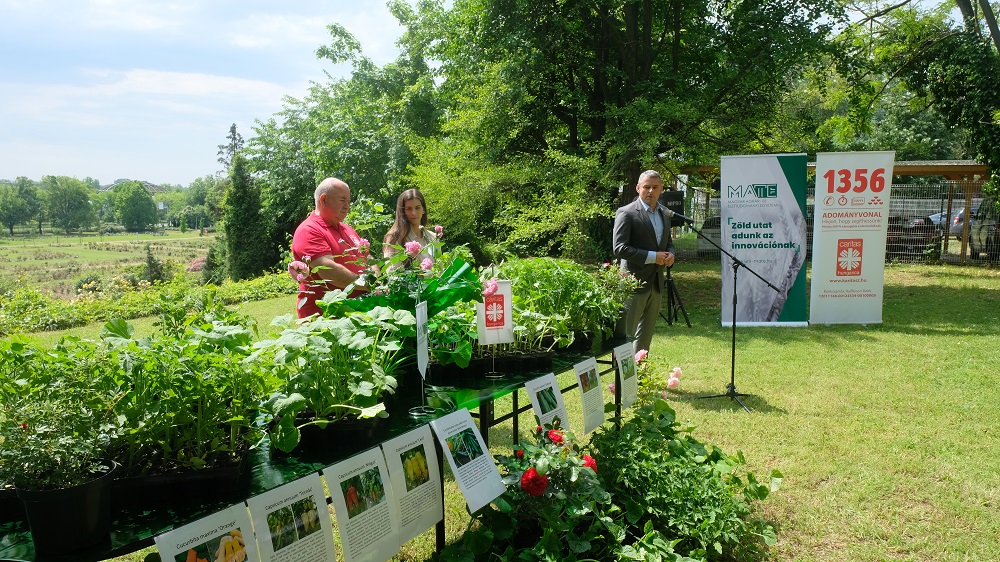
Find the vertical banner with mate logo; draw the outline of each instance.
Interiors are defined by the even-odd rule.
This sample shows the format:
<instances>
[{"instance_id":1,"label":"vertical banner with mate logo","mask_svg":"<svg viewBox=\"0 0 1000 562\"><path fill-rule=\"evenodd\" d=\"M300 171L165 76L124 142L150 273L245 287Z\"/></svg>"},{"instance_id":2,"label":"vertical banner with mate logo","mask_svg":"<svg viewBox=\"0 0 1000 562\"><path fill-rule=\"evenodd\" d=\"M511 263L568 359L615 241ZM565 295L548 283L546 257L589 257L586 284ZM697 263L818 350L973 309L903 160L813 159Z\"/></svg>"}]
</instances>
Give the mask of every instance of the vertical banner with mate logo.
<instances>
[{"instance_id":1,"label":"vertical banner with mate logo","mask_svg":"<svg viewBox=\"0 0 1000 562\"><path fill-rule=\"evenodd\" d=\"M817 153L810 319L811 323L881 323L886 242L894 151Z\"/></svg>"},{"instance_id":2,"label":"vertical banner with mate logo","mask_svg":"<svg viewBox=\"0 0 1000 562\"><path fill-rule=\"evenodd\" d=\"M721 158L721 187L722 247L746 267L734 268L734 260L722 254L722 324L730 324L734 317L739 325L765 325L806 326L806 294L805 263L807 236L805 213L806 183L806 154L788 154L782 155L727 156ZM734 270L736 274L736 310L733 306ZM772 290L760 277L778 289Z\"/></svg>"}]
</instances>

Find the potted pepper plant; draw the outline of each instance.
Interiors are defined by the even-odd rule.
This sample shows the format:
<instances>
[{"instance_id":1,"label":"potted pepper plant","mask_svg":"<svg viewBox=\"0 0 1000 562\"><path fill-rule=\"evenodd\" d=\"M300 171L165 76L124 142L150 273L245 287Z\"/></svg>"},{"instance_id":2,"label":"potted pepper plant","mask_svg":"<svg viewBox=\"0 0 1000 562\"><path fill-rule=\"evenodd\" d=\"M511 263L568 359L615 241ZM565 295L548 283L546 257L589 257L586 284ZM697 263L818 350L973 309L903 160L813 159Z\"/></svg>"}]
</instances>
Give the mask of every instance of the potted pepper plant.
<instances>
[{"instance_id":1,"label":"potted pepper plant","mask_svg":"<svg viewBox=\"0 0 1000 562\"><path fill-rule=\"evenodd\" d=\"M58 555L83 549L109 540L111 519L110 488L117 466L114 461L106 458L109 444L121 431L119 418L111 412L117 389L103 375L100 365L92 362L95 344L65 341L46 353L30 353L32 360L21 363L17 379L6 377L0 384L0 482L12 484L23 504L36 552L45 555Z\"/></svg>"}]
</instances>

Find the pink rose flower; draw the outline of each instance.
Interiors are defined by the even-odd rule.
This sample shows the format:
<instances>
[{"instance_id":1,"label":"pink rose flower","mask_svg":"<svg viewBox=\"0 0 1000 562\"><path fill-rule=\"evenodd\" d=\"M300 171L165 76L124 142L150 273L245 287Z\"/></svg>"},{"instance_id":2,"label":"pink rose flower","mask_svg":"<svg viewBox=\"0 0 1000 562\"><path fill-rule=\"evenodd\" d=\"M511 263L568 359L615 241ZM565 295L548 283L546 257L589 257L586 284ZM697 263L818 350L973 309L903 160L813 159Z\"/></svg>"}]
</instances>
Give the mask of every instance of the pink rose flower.
<instances>
[{"instance_id":1,"label":"pink rose flower","mask_svg":"<svg viewBox=\"0 0 1000 562\"><path fill-rule=\"evenodd\" d=\"M426 258L421 262L420 266L422 270L426 271L430 270L433 266L433 260L430 258Z\"/></svg>"},{"instance_id":2,"label":"pink rose flower","mask_svg":"<svg viewBox=\"0 0 1000 562\"><path fill-rule=\"evenodd\" d=\"M661 391L660 395L662 399L666 400L669 396L667 392L667 391L663 390L665 391Z\"/></svg>"},{"instance_id":3,"label":"pink rose flower","mask_svg":"<svg viewBox=\"0 0 1000 562\"><path fill-rule=\"evenodd\" d=\"M671 378L675 378L679 379L682 374L682 371L680 367L674 367L672 371Z\"/></svg>"},{"instance_id":4,"label":"pink rose flower","mask_svg":"<svg viewBox=\"0 0 1000 562\"><path fill-rule=\"evenodd\" d=\"M405 252L410 256L416 256L420 251L422 247L420 243L416 241L412 241L405 244Z\"/></svg>"},{"instance_id":5,"label":"pink rose flower","mask_svg":"<svg viewBox=\"0 0 1000 562\"><path fill-rule=\"evenodd\" d=\"M362 238L359 242L358 247L359 254L366 255L369 253L370 247L370 241L364 238Z\"/></svg>"},{"instance_id":6,"label":"pink rose flower","mask_svg":"<svg viewBox=\"0 0 1000 562\"><path fill-rule=\"evenodd\" d=\"M667 384L668 389L676 389L679 385L680 382L678 378L672 377L670 377Z\"/></svg>"},{"instance_id":7,"label":"pink rose flower","mask_svg":"<svg viewBox=\"0 0 1000 562\"><path fill-rule=\"evenodd\" d=\"M498 283L496 278L491 278L486 284L486 286L482 293L484 297L485 296L490 296L496 293L498 287Z\"/></svg>"},{"instance_id":8,"label":"pink rose flower","mask_svg":"<svg viewBox=\"0 0 1000 562\"><path fill-rule=\"evenodd\" d=\"M608 385L609 390L613 393L616 392L616 384L613 382Z\"/></svg>"},{"instance_id":9,"label":"pink rose flower","mask_svg":"<svg viewBox=\"0 0 1000 562\"><path fill-rule=\"evenodd\" d=\"M434 230L439 239L443 237L443 226L441 225L434 225Z\"/></svg>"},{"instance_id":10,"label":"pink rose flower","mask_svg":"<svg viewBox=\"0 0 1000 562\"><path fill-rule=\"evenodd\" d=\"M292 278L301 283L309 275L310 271L309 266L304 262L296 260L289 263L288 268L289 273Z\"/></svg>"},{"instance_id":11,"label":"pink rose flower","mask_svg":"<svg viewBox=\"0 0 1000 562\"><path fill-rule=\"evenodd\" d=\"M640 351L636 352L635 357L636 362L642 361L646 359L648 355L648 350L638 350Z\"/></svg>"}]
</instances>

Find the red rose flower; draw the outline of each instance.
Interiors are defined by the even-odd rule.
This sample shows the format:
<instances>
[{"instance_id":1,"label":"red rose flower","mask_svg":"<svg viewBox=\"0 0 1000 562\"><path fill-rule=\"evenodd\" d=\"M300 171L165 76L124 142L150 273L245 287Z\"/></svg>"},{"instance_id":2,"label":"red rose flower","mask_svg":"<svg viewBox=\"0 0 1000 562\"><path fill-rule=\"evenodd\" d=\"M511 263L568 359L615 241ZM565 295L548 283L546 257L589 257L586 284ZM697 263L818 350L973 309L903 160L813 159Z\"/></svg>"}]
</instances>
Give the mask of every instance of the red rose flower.
<instances>
[{"instance_id":1,"label":"red rose flower","mask_svg":"<svg viewBox=\"0 0 1000 562\"><path fill-rule=\"evenodd\" d=\"M548 479L546 475L539 474L535 468L531 467L523 473L521 480L521 487L526 493L532 496L540 496L544 493L548 483Z\"/></svg>"},{"instance_id":2,"label":"red rose flower","mask_svg":"<svg viewBox=\"0 0 1000 562\"><path fill-rule=\"evenodd\" d=\"M515 457L519 459L523 459L524 457L524 453L523 449L516 449L514 452Z\"/></svg>"},{"instance_id":3,"label":"red rose flower","mask_svg":"<svg viewBox=\"0 0 1000 562\"><path fill-rule=\"evenodd\" d=\"M596 474L597 470L597 467L595 459L585 454L583 457L583 466L591 468Z\"/></svg>"},{"instance_id":4,"label":"red rose flower","mask_svg":"<svg viewBox=\"0 0 1000 562\"><path fill-rule=\"evenodd\" d=\"M556 430L550 430L548 433L548 438L554 443L558 445L563 443L563 435L560 431Z\"/></svg>"},{"instance_id":5,"label":"red rose flower","mask_svg":"<svg viewBox=\"0 0 1000 562\"><path fill-rule=\"evenodd\" d=\"M536 433L542 433L543 429L544 428L540 425L536 427Z\"/></svg>"}]
</instances>

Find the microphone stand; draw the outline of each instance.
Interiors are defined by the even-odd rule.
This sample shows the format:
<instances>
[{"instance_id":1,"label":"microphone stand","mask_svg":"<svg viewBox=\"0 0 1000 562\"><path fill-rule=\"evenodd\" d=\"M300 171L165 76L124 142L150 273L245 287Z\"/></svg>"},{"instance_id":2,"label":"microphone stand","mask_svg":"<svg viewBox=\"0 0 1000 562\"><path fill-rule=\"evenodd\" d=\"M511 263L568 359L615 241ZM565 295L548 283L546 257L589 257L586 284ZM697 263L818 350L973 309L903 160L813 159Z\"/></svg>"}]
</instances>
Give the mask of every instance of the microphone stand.
<instances>
[{"instance_id":1,"label":"microphone stand","mask_svg":"<svg viewBox=\"0 0 1000 562\"><path fill-rule=\"evenodd\" d=\"M749 414L750 410L740 398L749 394L738 392L735 383L736 341L737 288L738 271L741 266L751 273L776 292L780 292L777 287L762 277L758 273L717 244L709 237L705 236L689 222L689 227L700 237L707 241L722 253L730 258L732 262L732 328L731 351L731 376L725 392L717 394L695 397L701 399L727 397L739 403Z\"/></svg>"}]
</instances>

